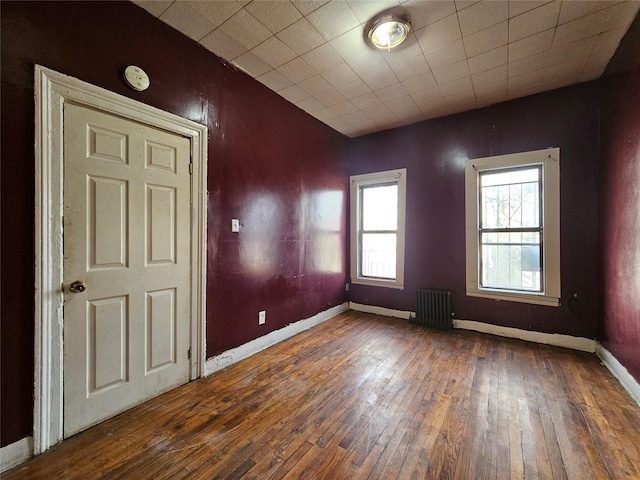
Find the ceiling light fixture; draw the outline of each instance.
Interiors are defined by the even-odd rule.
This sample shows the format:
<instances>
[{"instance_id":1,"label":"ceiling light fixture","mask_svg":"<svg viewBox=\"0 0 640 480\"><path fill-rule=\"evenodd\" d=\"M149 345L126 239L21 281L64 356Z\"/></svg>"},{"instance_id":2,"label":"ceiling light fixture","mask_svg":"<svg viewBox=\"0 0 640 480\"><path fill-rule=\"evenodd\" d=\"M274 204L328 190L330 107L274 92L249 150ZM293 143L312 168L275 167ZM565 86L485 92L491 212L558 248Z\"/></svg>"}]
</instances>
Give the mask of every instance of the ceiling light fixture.
<instances>
[{"instance_id":1,"label":"ceiling light fixture","mask_svg":"<svg viewBox=\"0 0 640 480\"><path fill-rule=\"evenodd\" d=\"M390 11L388 10L377 15L369 21L365 29L365 38L368 44L377 49L390 51L401 44L407 37L411 28L411 24L408 16L399 10Z\"/></svg>"}]
</instances>

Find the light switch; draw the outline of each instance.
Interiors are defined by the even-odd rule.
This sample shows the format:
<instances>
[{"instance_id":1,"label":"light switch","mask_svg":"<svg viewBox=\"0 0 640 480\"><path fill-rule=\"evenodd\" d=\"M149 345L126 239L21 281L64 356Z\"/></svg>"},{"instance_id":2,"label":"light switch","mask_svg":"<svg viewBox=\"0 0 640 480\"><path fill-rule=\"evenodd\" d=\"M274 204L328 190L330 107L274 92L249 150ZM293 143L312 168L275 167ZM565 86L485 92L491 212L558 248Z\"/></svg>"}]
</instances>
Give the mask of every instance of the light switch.
<instances>
[{"instance_id":1,"label":"light switch","mask_svg":"<svg viewBox=\"0 0 640 480\"><path fill-rule=\"evenodd\" d=\"M239 232L240 225L238 219L232 219L232 232Z\"/></svg>"}]
</instances>

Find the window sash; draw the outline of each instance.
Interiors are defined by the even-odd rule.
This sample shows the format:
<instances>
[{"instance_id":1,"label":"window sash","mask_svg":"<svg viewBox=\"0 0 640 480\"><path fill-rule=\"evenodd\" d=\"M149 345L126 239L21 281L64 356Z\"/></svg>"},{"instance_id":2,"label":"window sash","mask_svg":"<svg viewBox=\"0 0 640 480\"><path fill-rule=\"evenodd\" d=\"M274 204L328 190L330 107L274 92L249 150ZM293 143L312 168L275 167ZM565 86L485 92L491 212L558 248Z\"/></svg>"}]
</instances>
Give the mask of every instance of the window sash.
<instances>
[{"instance_id":1,"label":"window sash","mask_svg":"<svg viewBox=\"0 0 640 480\"><path fill-rule=\"evenodd\" d=\"M520 167L486 170L478 172L478 207L479 211L478 220L478 283L480 288L492 290L503 290L529 292L544 292L543 235L543 210L542 206L543 192L542 165L525 165ZM537 184L537 203L533 220L533 225L540 225L536 227L497 227L491 228L483 226L487 217L483 208L487 204L485 196L485 188L519 186ZM487 246L496 247L496 257L503 257L506 249L507 253L507 272L508 282L498 281L492 282L488 280L489 276L487 265L493 262L493 254L486 258ZM483 180L491 176L513 173L532 171L537 170L537 180L513 181L509 183L484 185ZM537 247L538 270L522 270L522 247L526 248ZM511 241L512 233L535 233L538 237L538 241L534 243L519 241L520 242ZM499 234L506 232L508 240L490 242L485 239L491 233ZM522 286L525 272L532 272L526 277L532 277L537 286L528 288ZM516 247L514 253L520 255L520 270L512 261L512 247ZM504 276L504 269L496 268L495 277ZM512 281L512 272L515 276L520 271L520 282ZM522 200L519 206L521 217L523 208ZM504 262L496 261L499 265L504 266ZM495 222L500 223L499 217ZM522 220L516 223L523 224ZM507 202L511 202L510 196Z\"/></svg>"},{"instance_id":2,"label":"window sash","mask_svg":"<svg viewBox=\"0 0 640 480\"><path fill-rule=\"evenodd\" d=\"M362 185L358 185L358 230L358 277L369 279L388 280L396 280L397 276L397 267L396 262L398 229L369 229L365 229L364 224L364 211L365 207L364 194L365 190L382 187L393 186L399 187L398 181L383 181L370 184ZM371 257L385 257L386 250L382 251L377 250L377 255L370 250L365 249L365 235L394 235L395 239L394 244L392 261L374 261ZM377 272L384 271L388 271L388 274L381 274L375 275L371 273L374 268ZM398 223L398 209L396 205L396 227Z\"/></svg>"}]
</instances>

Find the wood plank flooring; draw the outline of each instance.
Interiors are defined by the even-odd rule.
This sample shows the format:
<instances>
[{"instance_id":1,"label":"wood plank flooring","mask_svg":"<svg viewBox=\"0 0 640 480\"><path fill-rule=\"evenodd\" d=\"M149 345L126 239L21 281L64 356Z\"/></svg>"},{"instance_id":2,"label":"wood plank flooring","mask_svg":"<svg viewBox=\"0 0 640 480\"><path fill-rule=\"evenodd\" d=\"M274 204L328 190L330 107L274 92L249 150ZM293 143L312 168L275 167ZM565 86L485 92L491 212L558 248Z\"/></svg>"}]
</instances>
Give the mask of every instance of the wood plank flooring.
<instances>
[{"instance_id":1,"label":"wood plank flooring","mask_svg":"<svg viewBox=\"0 0 640 480\"><path fill-rule=\"evenodd\" d=\"M640 479L640 409L594 355L465 331L441 332L414 326L405 321L349 311L220 372L181 387L77 435L1 477L8 479L351 479Z\"/></svg>"}]
</instances>

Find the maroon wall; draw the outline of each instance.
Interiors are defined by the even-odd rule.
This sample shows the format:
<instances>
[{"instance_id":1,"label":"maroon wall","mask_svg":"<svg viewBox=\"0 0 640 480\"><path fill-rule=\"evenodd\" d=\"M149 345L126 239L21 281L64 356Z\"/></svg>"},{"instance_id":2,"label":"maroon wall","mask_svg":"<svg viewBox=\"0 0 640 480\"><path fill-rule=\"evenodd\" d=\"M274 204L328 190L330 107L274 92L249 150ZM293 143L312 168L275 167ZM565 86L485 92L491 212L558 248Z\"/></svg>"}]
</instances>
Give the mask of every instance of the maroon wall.
<instances>
[{"instance_id":1,"label":"maroon wall","mask_svg":"<svg viewBox=\"0 0 640 480\"><path fill-rule=\"evenodd\" d=\"M34 64L39 64L204 124L209 128L207 315L207 353L209 357L346 301L346 170L348 139L322 124L249 77L224 65L217 57L131 3L95 2L2 2L2 186L2 285L1 446L7 445L31 434L33 401L34 247L33 235L34 215L34 119L33 84ZM121 78L122 68L132 63L143 67L151 78L151 87L141 94L128 89ZM231 233L231 218L241 219L241 233ZM258 327L258 310L267 310L267 324Z\"/></svg>"},{"instance_id":2,"label":"maroon wall","mask_svg":"<svg viewBox=\"0 0 640 480\"><path fill-rule=\"evenodd\" d=\"M455 317L522 329L594 338L596 334L597 306L597 281L598 137L598 83L589 83L562 89L381 133L360 137L352 141L351 175L402 167L407 167L407 218L405 268L405 290L351 285L350 301L402 310L414 310L416 288L446 289L453 292ZM465 296L465 235L464 164L467 159L547 148L561 147L561 262L562 306L550 307L469 297ZM567 298L577 293L579 302L571 311L567 305Z\"/></svg>"},{"instance_id":3,"label":"maroon wall","mask_svg":"<svg viewBox=\"0 0 640 480\"><path fill-rule=\"evenodd\" d=\"M604 347L640 382L640 15L632 25L607 69L606 74L613 76L604 82L602 126L603 136L601 160L600 213L601 267L601 288L599 338Z\"/></svg>"}]
</instances>

